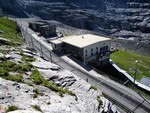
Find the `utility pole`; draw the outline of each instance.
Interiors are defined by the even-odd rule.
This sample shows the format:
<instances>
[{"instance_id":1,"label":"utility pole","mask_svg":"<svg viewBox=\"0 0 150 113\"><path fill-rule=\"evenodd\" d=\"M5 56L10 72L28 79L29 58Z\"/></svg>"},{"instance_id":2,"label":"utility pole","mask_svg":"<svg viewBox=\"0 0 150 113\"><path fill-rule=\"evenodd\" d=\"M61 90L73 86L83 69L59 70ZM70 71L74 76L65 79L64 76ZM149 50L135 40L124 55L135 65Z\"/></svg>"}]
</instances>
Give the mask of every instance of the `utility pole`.
<instances>
[{"instance_id":1,"label":"utility pole","mask_svg":"<svg viewBox=\"0 0 150 113\"><path fill-rule=\"evenodd\" d=\"M42 57L43 57L42 45L39 41L41 53Z\"/></svg>"},{"instance_id":2,"label":"utility pole","mask_svg":"<svg viewBox=\"0 0 150 113\"><path fill-rule=\"evenodd\" d=\"M50 57L50 61L52 64L52 57L51 50L49 51Z\"/></svg>"},{"instance_id":3,"label":"utility pole","mask_svg":"<svg viewBox=\"0 0 150 113\"><path fill-rule=\"evenodd\" d=\"M31 36L31 38L32 48L34 48L33 40Z\"/></svg>"},{"instance_id":4,"label":"utility pole","mask_svg":"<svg viewBox=\"0 0 150 113\"><path fill-rule=\"evenodd\" d=\"M135 84L137 71L137 66L138 60L136 60L135 63L135 67L134 80L134 86Z\"/></svg>"}]
</instances>

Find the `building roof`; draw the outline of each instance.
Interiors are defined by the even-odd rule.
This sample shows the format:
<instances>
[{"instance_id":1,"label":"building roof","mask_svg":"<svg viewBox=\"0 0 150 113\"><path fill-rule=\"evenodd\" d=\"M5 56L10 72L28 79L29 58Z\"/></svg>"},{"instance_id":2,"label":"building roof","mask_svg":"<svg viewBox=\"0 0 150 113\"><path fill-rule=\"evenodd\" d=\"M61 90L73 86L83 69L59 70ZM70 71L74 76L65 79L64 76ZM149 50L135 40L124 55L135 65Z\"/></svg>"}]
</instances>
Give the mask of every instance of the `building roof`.
<instances>
[{"instance_id":1,"label":"building roof","mask_svg":"<svg viewBox=\"0 0 150 113\"><path fill-rule=\"evenodd\" d=\"M63 39L62 42L64 42L77 47L82 48L83 48L90 45L103 41L111 40L112 39L101 36L89 34L85 34L85 35L76 36L68 38Z\"/></svg>"},{"instance_id":2,"label":"building roof","mask_svg":"<svg viewBox=\"0 0 150 113\"><path fill-rule=\"evenodd\" d=\"M52 42L50 43L57 44L61 44L63 42L60 40L53 40L49 42Z\"/></svg>"}]
</instances>

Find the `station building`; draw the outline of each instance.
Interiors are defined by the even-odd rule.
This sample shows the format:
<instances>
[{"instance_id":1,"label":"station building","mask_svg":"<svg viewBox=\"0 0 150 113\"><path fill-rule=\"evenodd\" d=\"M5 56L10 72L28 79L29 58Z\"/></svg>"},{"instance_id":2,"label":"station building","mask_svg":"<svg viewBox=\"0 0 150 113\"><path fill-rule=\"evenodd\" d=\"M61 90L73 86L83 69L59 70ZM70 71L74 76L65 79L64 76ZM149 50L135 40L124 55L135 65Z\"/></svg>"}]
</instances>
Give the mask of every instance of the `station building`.
<instances>
[{"instance_id":1,"label":"station building","mask_svg":"<svg viewBox=\"0 0 150 113\"><path fill-rule=\"evenodd\" d=\"M89 63L95 63L99 65L103 65L108 63L109 62L110 52L111 44L111 40L112 39L101 36L89 34L85 34L85 35L76 36L72 36L64 38L60 38L50 41L52 46L53 50L62 51L66 52L67 53L71 54L77 58L84 62L84 64Z\"/></svg>"}]
</instances>

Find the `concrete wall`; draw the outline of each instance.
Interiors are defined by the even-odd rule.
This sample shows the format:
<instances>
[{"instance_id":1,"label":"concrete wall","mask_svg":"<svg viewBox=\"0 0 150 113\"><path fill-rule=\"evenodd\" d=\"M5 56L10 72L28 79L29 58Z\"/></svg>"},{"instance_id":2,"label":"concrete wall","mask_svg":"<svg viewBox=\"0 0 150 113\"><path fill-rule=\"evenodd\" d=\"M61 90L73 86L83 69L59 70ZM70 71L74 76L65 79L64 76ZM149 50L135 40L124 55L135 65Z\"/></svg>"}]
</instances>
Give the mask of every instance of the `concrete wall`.
<instances>
[{"instance_id":1,"label":"concrete wall","mask_svg":"<svg viewBox=\"0 0 150 113\"><path fill-rule=\"evenodd\" d=\"M76 47L72 45L65 43L64 42L62 46L65 51L72 54L74 56L80 59L81 60L83 60L83 49L81 48Z\"/></svg>"},{"instance_id":2,"label":"concrete wall","mask_svg":"<svg viewBox=\"0 0 150 113\"><path fill-rule=\"evenodd\" d=\"M85 60L88 59L89 59L93 56L97 57L95 55L100 53L104 53L102 52L106 53L104 51L107 51L110 50L111 45L111 41L109 40L107 41L99 42L95 44L88 46L84 48L84 54ZM107 50L106 50L106 46L107 46ZM91 50L92 48L93 50L94 51Z\"/></svg>"}]
</instances>

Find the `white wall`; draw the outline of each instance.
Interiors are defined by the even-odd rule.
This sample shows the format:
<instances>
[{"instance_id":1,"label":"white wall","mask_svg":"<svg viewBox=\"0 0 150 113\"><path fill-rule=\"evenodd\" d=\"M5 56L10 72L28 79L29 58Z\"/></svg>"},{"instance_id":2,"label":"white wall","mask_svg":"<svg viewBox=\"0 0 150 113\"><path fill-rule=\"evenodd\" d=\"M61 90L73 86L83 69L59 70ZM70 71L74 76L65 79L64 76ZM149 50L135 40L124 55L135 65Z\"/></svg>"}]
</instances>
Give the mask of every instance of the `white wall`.
<instances>
[{"instance_id":1,"label":"white wall","mask_svg":"<svg viewBox=\"0 0 150 113\"><path fill-rule=\"evenodd\" d=\"M108 50L110 50L111 45L111 41L109 40L105 41L104 41L96 43L92 45L90 45L84 48L84 56L85 60L87 58L93 57L91 55L91 49L93 49L93 56L95 56L97 50L96 49L98 46L98 53L100 53L100 48L103 47L108 46ZM87 51L87 57L86 54L86 49Z\"/></svg>"}]
</instances>

